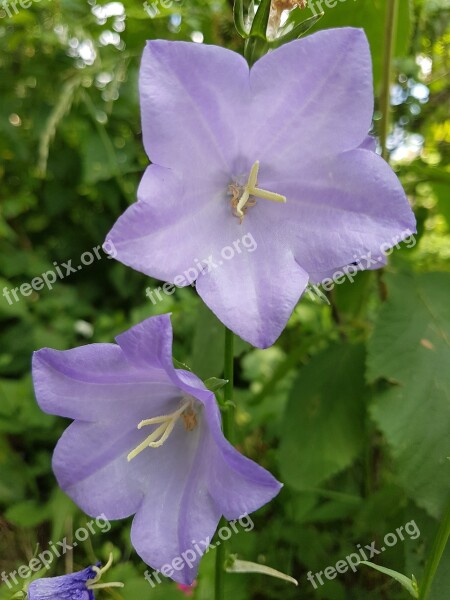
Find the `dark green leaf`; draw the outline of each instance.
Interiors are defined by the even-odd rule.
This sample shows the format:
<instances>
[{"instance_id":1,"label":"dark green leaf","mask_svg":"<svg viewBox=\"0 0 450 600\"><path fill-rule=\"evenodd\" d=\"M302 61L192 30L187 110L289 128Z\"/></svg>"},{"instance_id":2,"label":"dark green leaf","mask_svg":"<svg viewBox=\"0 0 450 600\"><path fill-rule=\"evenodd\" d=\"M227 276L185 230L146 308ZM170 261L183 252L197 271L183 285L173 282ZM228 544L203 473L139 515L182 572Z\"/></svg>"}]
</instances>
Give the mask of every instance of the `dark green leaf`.
<instances>
[{"instance_id":1,"label":"dark green leaf","mask_svg":"<svg viewBox=\"0 0 450 600\"><path fill-rule=\"evenodd\" d=\"M428 273L419 275L390 275L386 277L388 289L388 300L380 312L369 347L368 358L368 375L371 381L382 378L391 382L391 386L377 394L371 410L373 417L391 446L399 479L410 497L434 516L439 516L446 501L450 484L450 469L448 440L450 428L450 305L450 273Z\"/></svg>"},{"instance_id":2,"label":"dark green leaf","mask_svg":"<svg viewBox=\"0 0 450 600\"><path fill-rule=\"evenodd\" d=\"M244 38L246 38L249 32L246 30L244 18L244 11L243 0L235 0L234 3L233 9L234 23L237 30L240 35Z\"/></svg>"},{"instance_id":3,"label":"dark green leaf","mask_svg":"<svg viewBox=\"0 0 450 600\"><path fill-rule=\"evenodd\" d=\"M250 36L259 38L264 41L266 41L266 36L268 23L270 14L271 4L271 0L261 0L261 1L254 17L250 31Z\"/></svg>"},{"instance_id":4,"label":"dark green leaf","mask_svg":"<svg viewBox=\"0 0 450 600\"><path fill-rule=\"evenodd\" d=\"M332 347L314 357L307 366L301 370L292 388L285 415L282 431L279 458L282 480L299 490L313 488L350 465L361 451L364 437L364 422L366 389L364 383L364 347L347 344L339 344Z\"/></svg>"}]
</instances>

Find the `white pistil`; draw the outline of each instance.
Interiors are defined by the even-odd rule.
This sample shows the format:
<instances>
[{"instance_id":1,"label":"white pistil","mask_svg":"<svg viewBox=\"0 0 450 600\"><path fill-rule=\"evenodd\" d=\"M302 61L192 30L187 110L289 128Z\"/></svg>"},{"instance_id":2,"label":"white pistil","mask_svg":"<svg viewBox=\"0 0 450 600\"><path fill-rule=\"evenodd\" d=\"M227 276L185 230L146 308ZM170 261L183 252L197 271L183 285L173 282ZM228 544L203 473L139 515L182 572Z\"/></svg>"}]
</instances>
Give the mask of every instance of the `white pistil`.
<instances>
[{"instance_id":1,"label":"white pistil","mask_svg":"<svg viewBox=\"0 0 450 600\"><path fill-rule=\"evenodd\" d=\"M107 563L104 567L100 568L95 565L91 567L96 574L96 576L86 582L86 586L89 590L98 589L111 588L113 587L120 588L124 587L124 584L120 582L112 582L98 583L101 578L105 572L109 570L113 562L113 556L111 552L109 559Z\"/></svg>"},{"instance_id":2,"label":"white pistil","mask_svg":"<svg viewBox=\"0 0 450 600\"><path fill-rule=\"evenodd\" d=\"M177 410L170 414L159 416L141 421L136 428L140 429L145 426L160 424L148 437L131 452L129 453L127 458L129 462L148 447L155 448L162 446L171 434L175 426L177 421L193 402L189 399Z\"/></svg>"},{"instance_id":3,"label":"white pistil","mask_svg":"<svg viewBox=\"0 0 450 600\"><path fill-rule=\"evenodd\" d=\"M243 210L251 195L252 196L277 202L286 203L286 197L276 193L257 187L257 180L259 169L259 161L256 161L252 166L248 180L245 186L244 186L242 194L236 206L236 215L242 220L244 216L244 212Z\"/></svg>"}]
</instances>

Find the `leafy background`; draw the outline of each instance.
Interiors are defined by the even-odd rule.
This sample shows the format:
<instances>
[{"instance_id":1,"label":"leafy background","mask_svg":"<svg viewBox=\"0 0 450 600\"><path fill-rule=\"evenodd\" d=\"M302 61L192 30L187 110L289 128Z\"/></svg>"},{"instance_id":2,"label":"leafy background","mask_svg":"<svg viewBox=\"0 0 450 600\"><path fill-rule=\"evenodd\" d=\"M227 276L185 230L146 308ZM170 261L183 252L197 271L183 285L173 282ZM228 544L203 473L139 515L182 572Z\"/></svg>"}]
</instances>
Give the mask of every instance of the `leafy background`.
<instances>
[{"instance_id":1,"label":"leafy background","mask_svg":"<svg viewBox=\"0 0 450 600\"><path fill-rule=\"evenodd\" d=\"M330 305L303 298L276 346L263 351L238 343L236 354L236 443L240 450L275 473L286 484L277 499L254 515L255 530L234 536L229 547L243 559L262 562L295 576L300 588L258 575L227 575L227 596L236 600L290 598L337 600L400 600L409 597L406 591L380 573L363 568L340 576L316 590L305 580L307 571L320 571L363 546L415 519L422 536L400 543L375 559L378 563L420 579L439 520L449 499L450 351L450 233L449 5L446 0L401 0L392 97L394 127L388 141L392 163L404 185L418 218L417 246L395 251L384 271L360 273L353 284L346 282L329 294ZM202 40L242 52L242 43L234 31L230 4L222 0L187 0L150 18L138 0L97 4L95 0L43 0L11 17L0 11L0 177L0 288L13 288L70 259L77 265L81 254L101 244L112 223L135 198L137 185L147 162L142 147L137 89L139 58L146 38ZM10 304L0 295L0 571L8 572L29 561L38 548L58 540L86 522L86 517L57 489L50 465L52 449L67 422L42 414L35 405L29 372L31 351L46 346L62 349L93 342L112 341L113 336L152 314L171 311L176 334L175 355L203 377L221 377L223 342L217 320L200 302L193 289L181 289L154 306L145 295L145 287L160 285L105 257L47 289ZM129 545L129 521L114 523L110 534L94 536L52 567L52 576L114 554L116 562L110 578L126 582L124 590L100 591L98 597L176 599L184 596L169 580L153 590L142 577L145 567ZM379 93L384 41L385 0L348 0L326 10L315 29L348 25L364 27L372 47L375 90ZM194 597L207 600L212 596L214 557L212 551L203 560ZM448 600L450 585L450 557L448 549L433 585L431 600ZM379 132L379 110L374 113L374 133ZM11 592L3 585L0 598L10 598Z\"/></svg>"}]
</instances>

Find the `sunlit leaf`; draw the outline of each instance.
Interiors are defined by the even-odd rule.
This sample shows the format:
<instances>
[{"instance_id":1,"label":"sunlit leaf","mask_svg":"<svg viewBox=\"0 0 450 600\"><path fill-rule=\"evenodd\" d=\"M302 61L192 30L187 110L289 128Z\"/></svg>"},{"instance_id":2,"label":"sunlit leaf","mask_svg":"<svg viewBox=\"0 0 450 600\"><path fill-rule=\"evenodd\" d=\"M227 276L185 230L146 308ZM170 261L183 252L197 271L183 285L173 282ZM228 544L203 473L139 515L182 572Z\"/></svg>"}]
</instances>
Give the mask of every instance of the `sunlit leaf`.
<instances>
[{"instance_id":1,"label":"sunlit leaf","mask_svg":"<svg viewBox=\"0 0 450 600\"><path fill-rule=\"evenodd\" d=\"M298 581L292 577L279 571L265 565L248 561L240 560L233 556L229 558L229 563L226 567L226 571L230 573L257 573L280 579L298 586Z\"/></svg>"},{"instance_id":2,"label":"sunlit leaf","mask_svg":"<svg viewBox=\"0 0 450 600\"><path fill-rule=\"evenodd\" d=\"M320 13L317 15L309 18L302 22L295 25L290 29L286 33L282 34L270 43L270 48L276 48L286 43L297 39L306 33L322 18L324 13Z\"/></svg>"},{"instance_id":3,"label":"sunlit leaf","mask_svg":"<svg viewBox=\"0 0 450 600\"><path fill-rule=\"evenodd\" d=\"M392 578L398 582L409 592L412 597L417 598L419 597L418 593L418 589L417 582L413 579L409 579L404 575L396 571L375 564L368 561L361 561L360 564L365 565L386 575Z\"/></svg>"}]
</instances>

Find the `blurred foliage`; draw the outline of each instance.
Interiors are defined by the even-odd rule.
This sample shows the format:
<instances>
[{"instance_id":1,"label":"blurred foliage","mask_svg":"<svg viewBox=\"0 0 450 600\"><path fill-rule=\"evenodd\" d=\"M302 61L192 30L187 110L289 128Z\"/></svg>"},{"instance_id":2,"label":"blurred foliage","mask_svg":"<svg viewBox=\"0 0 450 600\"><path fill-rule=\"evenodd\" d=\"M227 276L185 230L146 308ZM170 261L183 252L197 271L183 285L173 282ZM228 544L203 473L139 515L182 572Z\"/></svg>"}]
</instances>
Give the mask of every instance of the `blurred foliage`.
<instances>
[{"instance_id":1,"label":"blurred foliage","mask_svg":"<svg viewBox=\"0 0 450 600\"><path fill-rule=\"evenodd\" d=\"M367 272L333 290L329 305L304 297L276 345L263 352L238 342L236 349L238 449L276 473L286 484L278 498L255 515L255 530L233 536L229 548L243 559L258 561L295 576L300 582L300 591L260 575L227 575L227 598L241 599L400 600L410 596L381 573L364 568L344 574L315 590L306 579L307 571L321 571L363 546L414 519L422 534L417 540L407 538L375 559L381 565L420 578L449 492L450 360L450 169L449 4L444 0L400 0L399 32L395 55L395 83L392 90L393 130L388 142L392 163L401 178L418 218L417 244L394 251L384 272ZM160 285L110 259L98 248L117 217L135 198L137 186L147 162L142 146L137 88L138 63L146 39L165 38L217 44L243 52L243 42L234 31L231 2L198 0L174 1L171 7L129 0L98 5L95 0L35 0L28 9L0 9L0 289L15 289L48 271L72 260L76 272L57 278L51 289L0 299L0 571L8 572L27 562L39 550L84 526L87 519L58 489L51 471L51 451L67 423L41 413L34 402L29 371L31 352L44 346L63 349L86 343L109 341L118 333L152 314L171 311L176 334L175 355L203 377L221 377L223 340L215 317L201 304L193 289L182 289L155 305L145 296L146 288ZM98 597L171 599L184 597L170 581L154 589L142 578L145 567L129 545L129 522L116 522L109 533L94 535L52 566L51 575L63 573L73 559L75 569L114 553L116 564L109 576L126 583L124 590L100 591ZM373 52L375 92L380 90L386 0L339 1L332 9L322 2L326 14L313 29L349 25L365 28ZM211 599L215 556L210 552L203 560L194 599ZM449 600L450 558L448 549L432 590L431 600ZM76 268L87 251L95 257L91 264ZM374 134L378 133L379 110L374 111ZM10 598L11 592L3 584L0 599Z\"/></svg>"}]
</instances>

